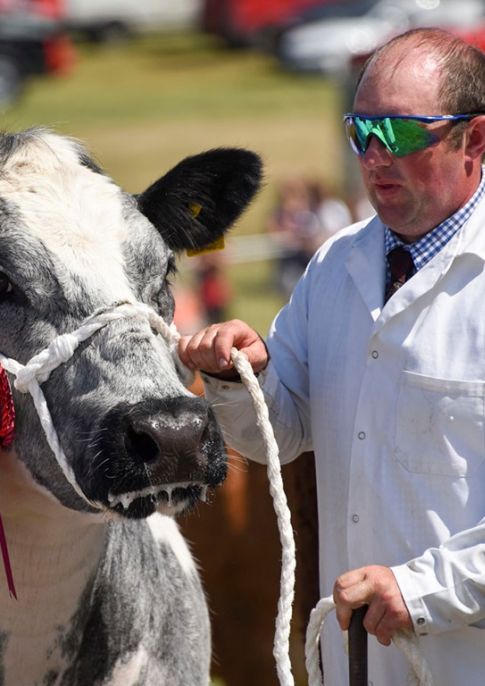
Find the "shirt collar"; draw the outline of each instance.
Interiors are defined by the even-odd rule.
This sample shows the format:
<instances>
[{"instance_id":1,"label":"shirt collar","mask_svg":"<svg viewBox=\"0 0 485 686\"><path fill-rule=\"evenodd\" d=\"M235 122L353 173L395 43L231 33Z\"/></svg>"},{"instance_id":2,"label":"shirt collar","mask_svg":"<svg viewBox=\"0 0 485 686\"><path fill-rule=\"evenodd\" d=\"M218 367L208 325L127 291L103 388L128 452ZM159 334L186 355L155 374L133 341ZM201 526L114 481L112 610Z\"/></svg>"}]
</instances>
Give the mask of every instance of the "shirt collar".
<instances>
[{"instance_id":1,"label":"shirt collar","mask_svg":"<svg viewBox=\"0 0 485 686\"><path fill-rule=\"evenodd\" d=\"M404 243L389 227L385 226L384 245L386 255L394 248L400 246L406 247L410 252L417 271L422 267L443 248L456 233L463 227L485 195L485 175L483 167L481 181L476 191L463 207L442 222L431 231L413 243Z\"/></svg>"}]
</instances>

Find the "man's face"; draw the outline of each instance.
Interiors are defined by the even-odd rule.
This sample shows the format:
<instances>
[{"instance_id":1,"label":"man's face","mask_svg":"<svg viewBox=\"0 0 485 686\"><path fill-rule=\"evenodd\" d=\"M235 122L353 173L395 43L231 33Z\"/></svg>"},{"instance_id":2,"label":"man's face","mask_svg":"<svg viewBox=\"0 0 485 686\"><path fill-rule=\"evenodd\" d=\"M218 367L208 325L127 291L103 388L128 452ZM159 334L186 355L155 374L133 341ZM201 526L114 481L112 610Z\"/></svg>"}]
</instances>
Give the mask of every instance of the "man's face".
<instances>
[{"instance_id":1,"label":"man's face","mask_svg":"<svg viewBox=\"0 0 485 686\"><path fill-rule=\"evenodd\" d=\"M428 148L400 158L393 156L373 135L366 153L359 158L363 180L372 203L382 221L406 240L410 242L427 233L462 206L471 196L476 188L477 176L471 173L464 146L454 149L450 145L449 133L451 128L449 123L435 122L429 127L440 136L440 142ZM438 98L440 71L436 58L423 50L406 44L405 48L398 47L384 57L379 64L369 66L358 88L354 102L354 112L369 115L401 114L420 115L455 114L442 111Z\"/></svg>"}]
</instances>

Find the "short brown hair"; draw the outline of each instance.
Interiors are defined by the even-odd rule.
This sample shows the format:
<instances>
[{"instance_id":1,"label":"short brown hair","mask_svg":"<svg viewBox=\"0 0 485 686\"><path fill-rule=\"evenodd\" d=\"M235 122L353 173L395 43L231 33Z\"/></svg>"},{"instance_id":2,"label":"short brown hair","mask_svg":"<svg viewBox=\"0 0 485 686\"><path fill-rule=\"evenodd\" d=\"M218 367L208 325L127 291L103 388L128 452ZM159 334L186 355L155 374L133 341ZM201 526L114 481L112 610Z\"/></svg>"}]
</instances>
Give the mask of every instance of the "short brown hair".
<instances>
[{"instance_id":1,"label":"short brown hair","mask_svg":"<svg viewBox=\"0 0 485 686\"><path fill-rule=\"evenodd\" d=\"M442 70L442 81L439 94L441 105L449 114L478 112L485 113L485 53L479 49L445 30L433 28L421 28L408 31L395 37L379 48L373 53L364 65L355 88L357 89L369 65L380 61L393 48L401 43L412 42L414 48L426 46L440 58Z\"/></svg>"},{"instance_id":2,"label":"short brown hair","mask_svg":"<svg viewBox=\"0 0 485 686\"><path fill-rule=\"evenodd\" d=\"M356 85L357 89L367 69L371 65L378 64L395 47L402 43L411 42L413 49L422 47L426 47L439 58L441 66L441 82L439 90L439 99L443 114L460 114L485 113L485 53L476 47L447 31L435 28L418 28L406 32L395 37L376 50L365 63L359 76ZM466 122L456 124L451 130L450 143L457 146L461 138Z\"/></svg>"}]
</instances>

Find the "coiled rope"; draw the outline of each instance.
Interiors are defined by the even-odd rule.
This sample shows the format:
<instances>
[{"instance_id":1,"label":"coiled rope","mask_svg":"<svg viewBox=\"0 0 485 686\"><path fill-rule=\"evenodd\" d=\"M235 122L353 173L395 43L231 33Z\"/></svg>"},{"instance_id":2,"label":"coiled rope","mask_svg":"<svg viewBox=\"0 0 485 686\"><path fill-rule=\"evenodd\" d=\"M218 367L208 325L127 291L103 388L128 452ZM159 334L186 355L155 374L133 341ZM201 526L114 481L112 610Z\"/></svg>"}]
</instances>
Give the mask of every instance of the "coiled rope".
<instances>
[{"instance_id":1,"label":"coiled rope","mask_svg":"<svg viewBox=\"0 0 485 686\"><path fill-rule=\"evenodd\" d=\"M147 320L153 332L164 337L185 386L190 385L193 375L180 361L177 354L177 345L181 337L174 324L169 325L150 307L142 303L126 303L116 304L87 318L75 331L57 336L47 348L33 356L25 365L0 353L0 365L15 377L14 387L21 393L30 393L49 445L65 477L79 496L95 509L102 509L101 504L89 499L78 484L60 443L40 384L46 381L53 370L71 358L79 345L108 323L118 319L137 316ZM278 448L261 388L245 354L233 348L231 352L231 359L250 395L256 412L258 426L266 448L269 486L276 515L282 550L280 589L273 650L280 686L295 686L289 656L289 643L292 608L294 597L296 556L294 539L290 513L283 487ZM320 670L318 646L325 617L335 606L332 597L321 599L311 613L306 636L305 654L310 686L321 686L323 682ZM413 672L411 686L433 686L430 672L419 650L417 637L410 633L400 632L392 640L409 659Z\"/></svg>"},{"instance_id":2,"label":"coiled rope","mask_svg":"<svg viewBox=\"0 0 485 686\"><path fill-rule=\"evenodd\" d=\"M320 635L327 615L336 608L332 596L321 598L311 613L306 633L305 654L305 663L309 679L308 686L322 686L323 682L320 668L319 649ZM392 641L406 656L410 664L410 672L408 676L408 686L433 686L433 680L429 667L420 650L417 636L413 632L399 631L393 637Z\"/></svg>"}]
</instances>

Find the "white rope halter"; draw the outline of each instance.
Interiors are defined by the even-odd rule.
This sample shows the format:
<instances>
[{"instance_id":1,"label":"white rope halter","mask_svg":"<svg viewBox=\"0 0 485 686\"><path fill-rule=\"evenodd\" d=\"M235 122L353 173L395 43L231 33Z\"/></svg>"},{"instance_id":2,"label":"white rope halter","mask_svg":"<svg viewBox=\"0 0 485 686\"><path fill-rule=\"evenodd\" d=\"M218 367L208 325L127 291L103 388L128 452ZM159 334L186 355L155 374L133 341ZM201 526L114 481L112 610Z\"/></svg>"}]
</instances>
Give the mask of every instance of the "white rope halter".
<instances>
[{"instance_id":1,"label":"white rope halter","mask_svg":"<svg viewBox=\"0 0 485 686\"><path fill-rule=\"evenodd\" d=\"M52 371L72 357L79 344L88 338L111 321L137 316L147 319L153 331L161 334L167 342L170 352L177 360L179 368L181 364L176 355L176 347L179 336L174 325L169 326L153 309L142 303L121 303L88 317L75 331L59 335L43 350L35 355L24 365L0 353L0 363L5 369L16 377L14 385L20 393L30 393L49 445L66 479L80 497L95 509L103 509L103 505L88 498L77 483L74 473L68 462L59 440L45 397L40 385L48 379Z\"/></svg>"},{"instance_id":2,"label":"white rope halter","mask_svg":"<svg viewBox=\"0 0 485 686\"><path fill-rule=\"evenodd\" d=\"M72 357L79 344L112 321L125 318L140 316L147 320L152 330L164 337L185 385L191 385L192 373L178 360L177 347L180 336L174 324L169 325L149 306L137 302L117 304L101 312L88 317L75 331L57 336L47 348L33 356L25 365L0 353L0 364L15 377L14 387L21 393L30 393L49 445L65 477L79 496L95 509L102 509L102 505L88 498L78 484L60 443L40 384L46 381L52 371ZM269 486L277 519L282 551L280 590L273 651L280 686L295 686L289 656L289 639L295 580L295 546L290 513L283 487L278 448L261 388L246 356L233 347L231 351L231 359L250 395L257 415L257 424L261 432L266 449ZM307 630L305 653L310 686L321 686L323 682L319 665L318 644L325 617L335 606L331 597L321 599L312 612ZM400 632L393 639L395 643L408 657L414 674L411 686L433 686L429 669L419 651L417 637L409 633Z\"/></svg>"}]
</instances>

